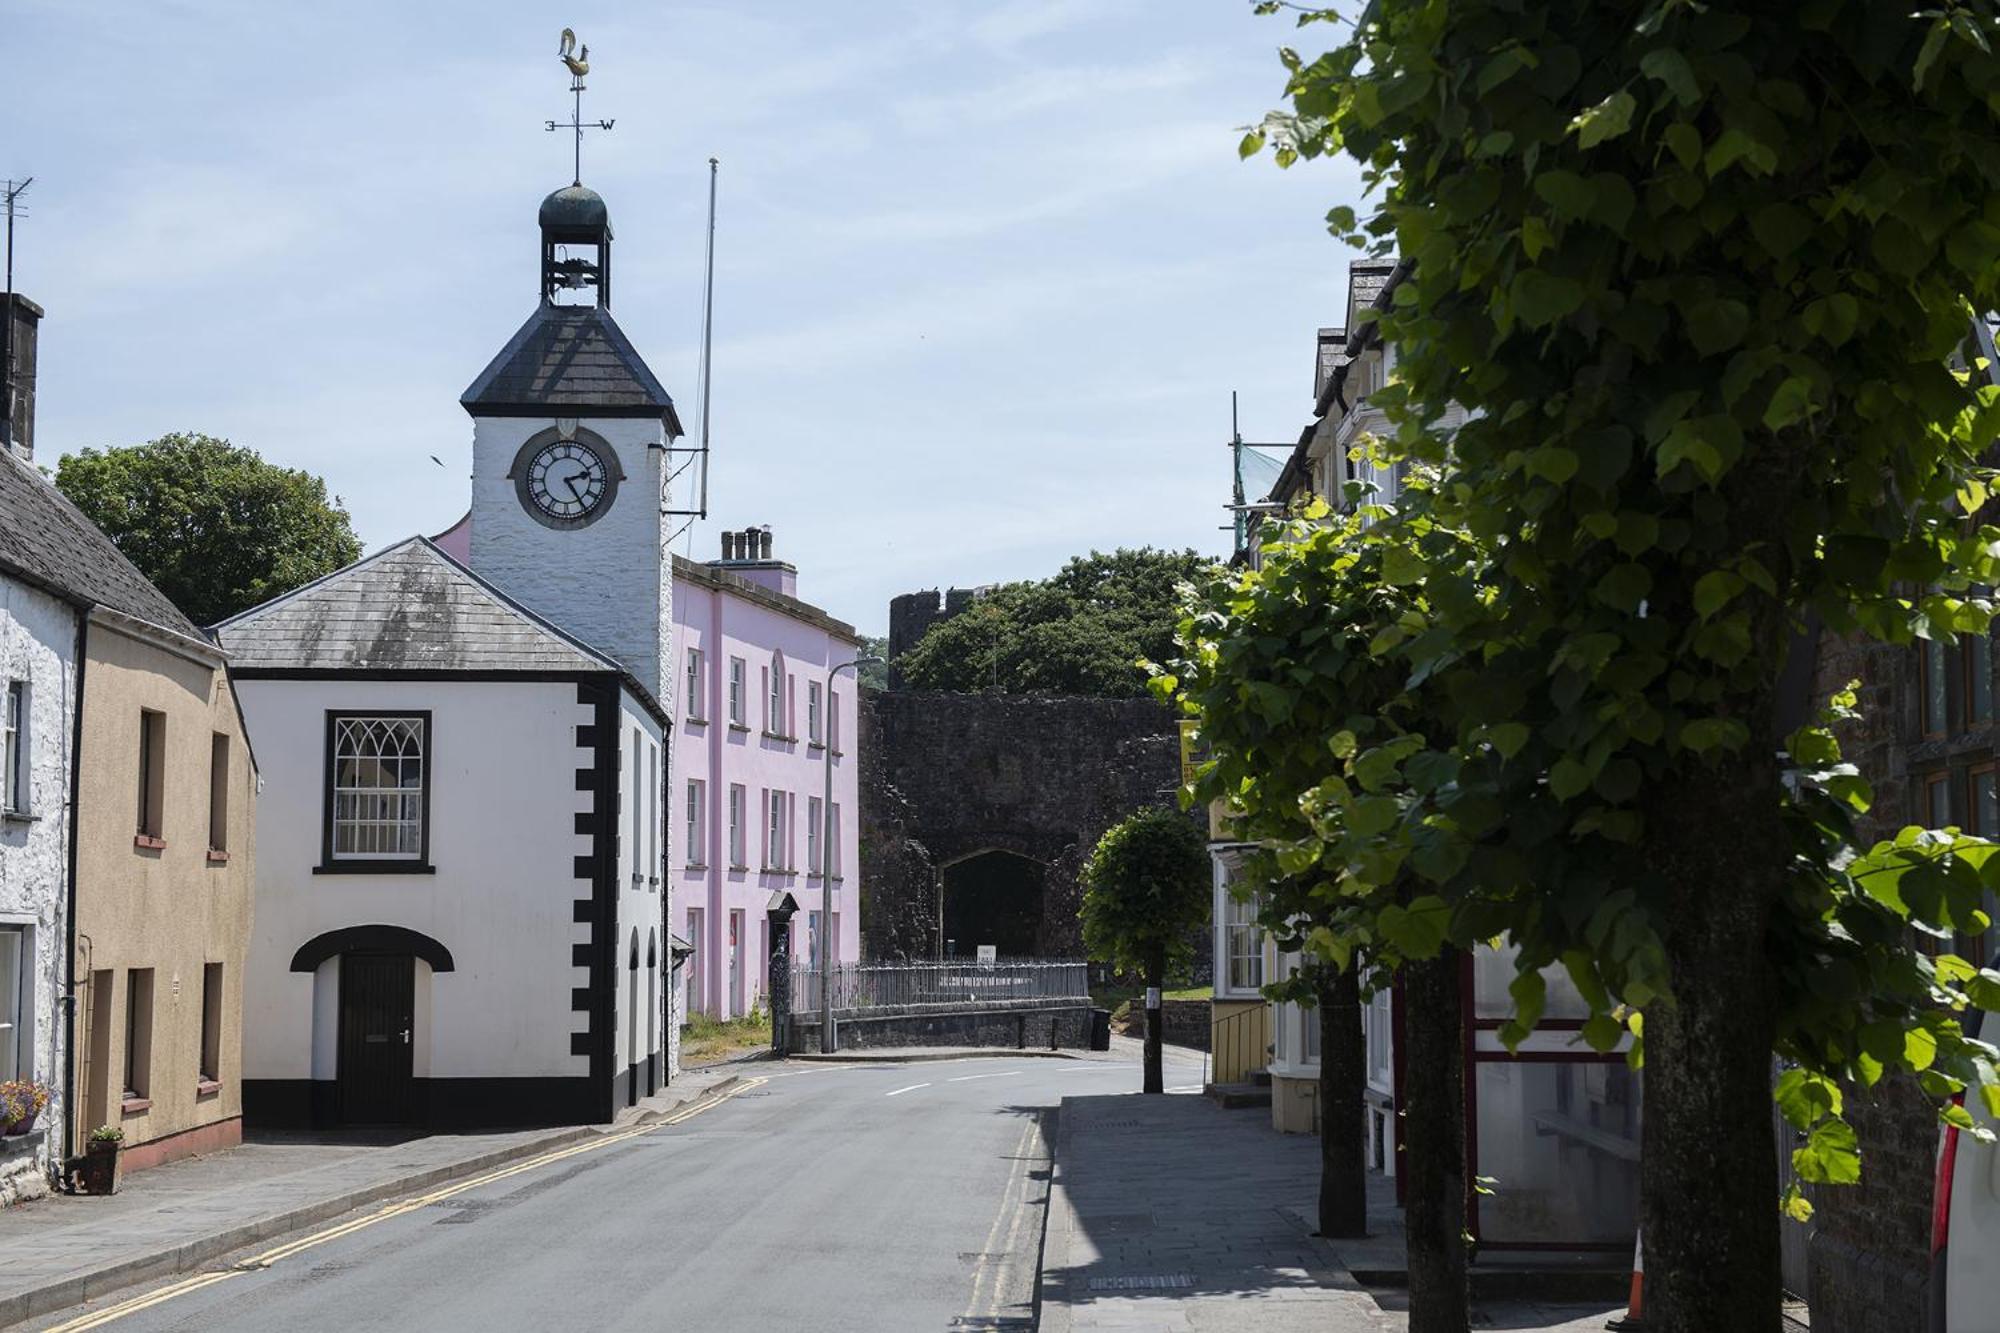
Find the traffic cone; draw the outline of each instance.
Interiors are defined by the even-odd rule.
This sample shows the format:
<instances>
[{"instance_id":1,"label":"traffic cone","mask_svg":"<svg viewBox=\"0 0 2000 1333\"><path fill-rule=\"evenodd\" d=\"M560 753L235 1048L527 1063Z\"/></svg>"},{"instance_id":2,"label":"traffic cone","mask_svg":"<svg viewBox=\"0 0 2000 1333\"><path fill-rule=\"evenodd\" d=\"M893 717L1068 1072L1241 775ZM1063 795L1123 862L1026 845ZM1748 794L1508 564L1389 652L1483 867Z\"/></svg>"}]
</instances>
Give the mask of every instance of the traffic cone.
<instances>
[{"instance_id":1,"label":"traffic cone","mask_svg":"<svg viewBox=\"0 0 2000 1333\"><path fill-rule=\"evenodd\" d=\"M1635 1248L1627 1310L1626 1314L1608 1322L1606 1328L1614 1333L1637 1333L1645 1327L1642 1316L1643 1262L1642 1238L1635 1231Z\"/></svg>"}]
</instances>

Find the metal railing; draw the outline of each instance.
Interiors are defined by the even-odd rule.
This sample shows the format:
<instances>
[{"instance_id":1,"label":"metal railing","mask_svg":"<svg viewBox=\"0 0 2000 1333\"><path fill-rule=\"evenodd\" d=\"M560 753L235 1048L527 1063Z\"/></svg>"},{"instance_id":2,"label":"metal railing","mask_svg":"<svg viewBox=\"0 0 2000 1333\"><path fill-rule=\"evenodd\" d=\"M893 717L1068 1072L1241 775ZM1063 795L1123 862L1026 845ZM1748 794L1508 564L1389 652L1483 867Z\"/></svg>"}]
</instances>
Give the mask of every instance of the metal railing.
<instances>
[{"instance_id":1,"label":"metal railing","mask_svg":"<svg viewBox=\"0 0 2000 1333\"><path fill-rule=\"evenodd\" d=\"M1209 1076L1204 1081L1221 1084L1247 1081L1251 1075L1266 1068L1270 1059L1268 1007L1260 1004L1212 1020L1209 1060Z\"/></svg>"},{"instance_id":2,"label":"metal railing","mask_svg":"<svg viewBox=\"0 0 2000 1333\"><path fill-rule=\"evenodd\" d=\"M1004 960L983 964L970 959L894 964L835 964L831 974L832 1006L838 1012L885 1006L923 1004L958 1004L969 1008L998 1001L1041 999L1089 999L1088 968L1083 961L1024 959ZM818 969L800 965L793 970L791 1000L795 1013L815 1014L822 1005L822 978Z\"/></svg>"}]
</instances>

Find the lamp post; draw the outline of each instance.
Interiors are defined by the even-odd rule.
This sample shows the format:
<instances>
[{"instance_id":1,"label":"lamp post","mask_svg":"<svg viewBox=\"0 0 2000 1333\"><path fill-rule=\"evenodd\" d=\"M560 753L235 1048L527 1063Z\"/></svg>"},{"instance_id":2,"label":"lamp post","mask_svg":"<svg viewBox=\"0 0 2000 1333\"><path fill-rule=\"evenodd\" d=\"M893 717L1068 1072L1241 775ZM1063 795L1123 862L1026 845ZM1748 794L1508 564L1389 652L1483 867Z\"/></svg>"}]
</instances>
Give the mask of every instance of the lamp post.
<instances>
[{"instance_id":1,"label":"lamp post","mask_svg":"<svg viewBox=\"0 0 2000 1333\"><path fill-rule=\"evenodd\" d=\"M833 681L840 671L882 661L880 657L865 655L830 669L822 719L824 778L818 869L822 880L822 903L818 936L819 969L821 974L820 1019L821 1052L832 1055L836 1049L832 1012L831 974L833 951L832 942L834 839L833 805L833 730L834 706ZM857 731L859 710L858 674L856 679Z\"/></svg>"}]
</instances>

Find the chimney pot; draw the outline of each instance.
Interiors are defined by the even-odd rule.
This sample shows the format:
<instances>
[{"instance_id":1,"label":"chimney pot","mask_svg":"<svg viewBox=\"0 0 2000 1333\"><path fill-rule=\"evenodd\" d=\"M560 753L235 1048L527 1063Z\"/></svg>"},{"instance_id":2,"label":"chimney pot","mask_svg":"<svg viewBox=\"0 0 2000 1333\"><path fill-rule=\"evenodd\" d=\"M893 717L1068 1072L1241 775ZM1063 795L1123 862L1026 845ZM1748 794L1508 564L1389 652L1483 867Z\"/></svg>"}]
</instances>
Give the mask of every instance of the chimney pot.
<instances>
[{"instance_id":1,"label":"chimney pot","mask_svg":"<svg viewBox=\"0 0 2000 1333\"><path fill-rule=\"evenodd\" d=\"M768 560L772 558L773 540L771 529L767 525L759 531L759 559Z\"/></svg>"}]
</instances>

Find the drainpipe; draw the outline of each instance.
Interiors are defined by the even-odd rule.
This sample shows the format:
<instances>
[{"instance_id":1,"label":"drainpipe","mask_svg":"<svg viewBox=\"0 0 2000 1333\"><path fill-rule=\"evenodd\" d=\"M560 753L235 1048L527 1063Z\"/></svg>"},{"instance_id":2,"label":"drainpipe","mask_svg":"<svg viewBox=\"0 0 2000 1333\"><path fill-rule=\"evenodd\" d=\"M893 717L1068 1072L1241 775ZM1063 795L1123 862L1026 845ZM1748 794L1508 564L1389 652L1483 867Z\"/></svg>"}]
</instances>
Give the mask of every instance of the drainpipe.
<instances>
[{"instance_id":1,"label":"drainpipe","mask_svg":"<svg viewBox=\"0 0 2000 1333\"><path fill-rule=\"evenodd\" d=\"M78 836L83 726L83 706L89 609L80 609L76 641L67 832L68 836L65 899L64 1078L63 1106L64 1128L60 1168L63 1178L67 1179L69 1159L74 1155L78 1111L76 1102L77 1066L75 1047L77 987L75 965L77 945L76 915L79 848Z\"/></svg>"}]
</instances>

